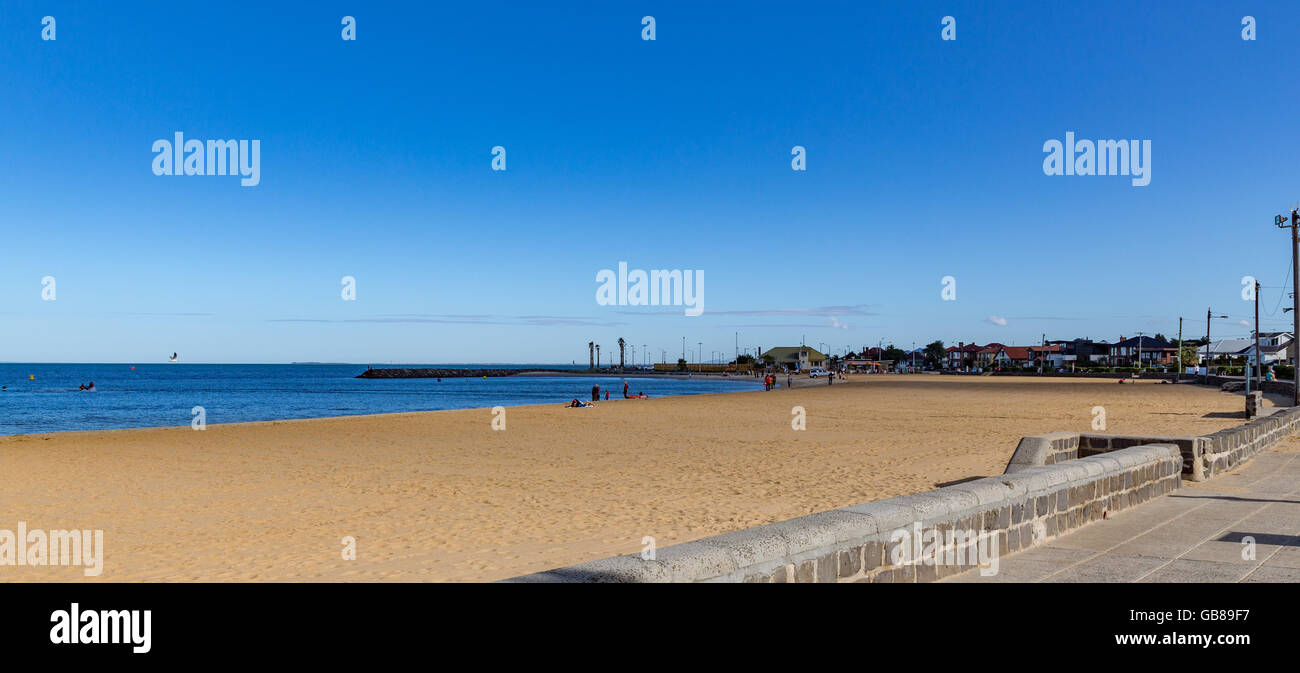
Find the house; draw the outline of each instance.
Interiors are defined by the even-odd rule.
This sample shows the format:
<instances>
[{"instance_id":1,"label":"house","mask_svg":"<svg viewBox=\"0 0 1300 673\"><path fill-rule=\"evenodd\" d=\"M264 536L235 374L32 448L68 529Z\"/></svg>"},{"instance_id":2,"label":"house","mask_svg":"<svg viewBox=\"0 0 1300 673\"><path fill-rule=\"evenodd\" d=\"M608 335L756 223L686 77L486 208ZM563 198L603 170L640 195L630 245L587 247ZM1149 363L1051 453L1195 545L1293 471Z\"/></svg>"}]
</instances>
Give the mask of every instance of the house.
<instances>
[{"instance_id":1,"label":"house","mask_svg":"<svg viewBox=\"0 0 1300 673\"><path fill-rule=\"evenodd\" d=\"M1216 361L1222 359L1229 361L1244 357L1243 352L1248 348L1253 349L1254 343L1253 339L1241 338L1231 338L1211 342L1208 347L1208 354L1211 361ZM1198 350L1198 357L1204 362L1207 357L1207 346L1200 346Z\"/></svg>"},{"instance_id":2,"label":"house","mask_svg":"<svg viewBox=\"0 0 1300 673\"><path fill-rule=\"evenodd\" d=\"M992 367L995 359L1004 347L1002 343L992 342L981 349L975 354L976 366L986 368Z\"/></svg>"},{"instance_id":3,"label":"house","mask_svg":"<svg viewBox=\"0 0 1300 673\"><path fill-rule=\"evenodd\" d=\"M1288 364L1292 362L1293 358L1289 353L1290 347L1289 345L1261 345L1260 348L1259 356L1264 365L1281 364ZM1248 362L1254 363L1254 349L1253 345L1247 349Z\"/></svg>"},{"instance_id":4,"label":"house","mask_svg":"<svg viewBox=\"0 0 1300 673\"><path fill-rule=\"evenodd\" d=\"M1260 332L1259 335L1261 347L1266 346L1285 346L1289 344L1293 341L1293 335L1289 332Z\"/></svg>"},{"instance_id":5,"label":"house","mask_svg":"<svg viewBox=\"0 0 1300 673\"><path fill-rule=\"evenodd\" d=\"M1294 342L1293 335L1289 332L1260 332L1259 337L1259 355L1264 365L1290 363L1294 358ZM1247 363L1253 363L1255 356L1255 341L1253 337L1248 339L1234 339L1222 340L1217 347L1212 349L1215 358L1225 357L1234 360L1238 358ZM1222 352L1245 341L1245 346L1234 353Z\"/></svg>"},{"instance_id":6,"label":"house","mask_svg":"<svg viewBox=\"0 0 1300 673\"><path fill-rule=\"evenodd\" d=\"M1122 338L1111 347L1112 358L1126 366L1161 366L1175 364L1177 360L1178 348L1164 340L1145 336L1139 336L1127 339Z\"/></svg>"},{"instance_id":7,"label":"house","mask_svg":"<svg viewBox=\"0 0 1300 673\"><path fill-rule=\"evenodd\" d=\"M1297 345L1292 333L1288 332L1259 332L1261 357L1265 364L1294 362L1295 357L1295 349Z\"/></svg>"},{"instance_id":8,"label":"house","mask_svg":"<svg viewBox=\"0 0 1300 673\"><path fill-rule=\"evenodd\" d=\"M996 353L991 361L991 365L995 368L1000 368L1023 367L1028 362L1029 356L1029 352L1028 347L1012 346L1001 346Z\"/></svg>"},{"instance_id":9,"label":"house","mask_svg":"<svg viewBox=\"0 0 1300 673\"><path fill-rule=\"evenodd\" d=\"M1032 346L1028 347L1029 355L1029 364L1040 367L1048 367L1061 368L1065 366L1063 347L1059 344L1048 344L1040 346Z\"/></svg>"},{"instance_id":10,"label":"house","mask_svg":"<svg viewBox=\"0 0 1300 673\"><path fill-rule=\"evenodd\" d=\"M1063 340L1049 341L1048 345L1059 345L1061 349L1061 356L1062 366L1078 366L1085 367L1093 365L1104 365L1109 364L1111 349L1111 344L1103 341L1095 342L1087 338L1078 338L1071 340Z\"/></svg>"},{"instance_id":11,"label":"house","mask_svg":"<svg viewBox=\"0 0 1300 673\"><path fill-rule=\"evenodd\" d=\"M974 344L966 344L960 341L958 346L950 346L945 349L945 360L943 364L944 368L949 369L962 369L969 365L974 364L976 354L982 350L982 347Z\"/></svg>"},{"instance_id":12,"label":"house","mask_svg":"<svg viewBox=\"0 0 1300 673\"><path fill-rule=\"evenodd\" d=\"M763 353L760 357L765 360L770 355L776 366L785 369L796 371L805 371L811 367L826 367L826 356L815 349L805 346L795 347L775 347Z\"/></svg>"}]
</instances>

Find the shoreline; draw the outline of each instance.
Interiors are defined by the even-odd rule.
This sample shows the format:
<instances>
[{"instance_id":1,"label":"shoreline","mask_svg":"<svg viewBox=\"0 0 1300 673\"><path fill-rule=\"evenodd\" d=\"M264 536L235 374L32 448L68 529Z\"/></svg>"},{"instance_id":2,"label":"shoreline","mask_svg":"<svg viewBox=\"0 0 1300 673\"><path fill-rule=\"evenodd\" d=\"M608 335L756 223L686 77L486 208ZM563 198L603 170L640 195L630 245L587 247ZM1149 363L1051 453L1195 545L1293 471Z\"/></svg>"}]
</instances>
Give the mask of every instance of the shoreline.
<instances>
[{"instance_id":1,"label":"shoreline","mask_svg":"<svg viewBox=\"0 0 1300 673\"><path fill-rule=\"evenodd\" d=\"M568 408L568 402L503 404L492 406L368 413L243 421L223 423L206 423L204 427L213 428L233 426L340 420L364 418L375 418L476 411L481 412L490 412L498 405L508 409L561 407ZM12 438L27 437L47 437L102 433L120 433L137 431L168 430L191 428L189 423L173 425L157 425L121 428L105 428L5 434L0 434L0 449L4 442ZM593 402L582 397L576 397L581 401L596 404L619 401L633 401L646 402L672 398L743 394L764 391L760 389L731 391L677 394L646 398L624 398L619 395Z\"/></svg>"}]
</instances>

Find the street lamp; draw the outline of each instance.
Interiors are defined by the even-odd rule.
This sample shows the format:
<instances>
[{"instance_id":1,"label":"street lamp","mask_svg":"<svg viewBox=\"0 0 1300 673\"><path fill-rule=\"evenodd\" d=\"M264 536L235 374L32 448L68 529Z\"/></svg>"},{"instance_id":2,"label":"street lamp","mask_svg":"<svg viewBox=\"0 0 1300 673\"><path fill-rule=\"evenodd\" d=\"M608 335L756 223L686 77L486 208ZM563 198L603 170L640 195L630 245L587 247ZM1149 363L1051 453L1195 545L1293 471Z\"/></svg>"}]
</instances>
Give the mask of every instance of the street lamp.
<instances>
[{"instance_id":1,"label":"street lamp","mask_svg":"<svg viewBox=\"0 0 1300 673\"><path fill-rule=\"evenodd\" d=\"M1211 361L1211 347L1212 343L1210 339L1210 322L1212 318L1226 319L1230 316L1224 315L1213 315L1211 310L1207 307L1207 322L1206 351L1205 375L1208 379L1209 373L1209 369Z\"/></svg>"}]
</instances>

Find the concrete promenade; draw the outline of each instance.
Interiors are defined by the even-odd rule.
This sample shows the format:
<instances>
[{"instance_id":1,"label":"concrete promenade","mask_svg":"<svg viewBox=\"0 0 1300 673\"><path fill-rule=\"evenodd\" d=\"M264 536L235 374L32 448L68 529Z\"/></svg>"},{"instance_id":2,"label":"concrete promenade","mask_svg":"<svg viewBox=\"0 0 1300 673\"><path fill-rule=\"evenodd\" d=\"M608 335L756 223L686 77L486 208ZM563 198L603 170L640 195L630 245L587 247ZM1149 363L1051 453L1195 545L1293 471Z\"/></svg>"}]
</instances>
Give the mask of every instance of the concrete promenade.
<instances>
[{"instance_id":1,"label":"concrete promenade","mask_svg":"<svg viewBox=\"0 0 1300 673\"><path fill-rule=\"evenodd\" d=\"M1044 546L1002 557L997 576L983 577L973 570L941 580L952 582L1300 582L1300 437L1292 436L1230 472L1201 483L1185 481L1178 490L1057 539ZM1244 537L1255 541L1253 558L1243 558Z\"/></svg>"}]
</instances>

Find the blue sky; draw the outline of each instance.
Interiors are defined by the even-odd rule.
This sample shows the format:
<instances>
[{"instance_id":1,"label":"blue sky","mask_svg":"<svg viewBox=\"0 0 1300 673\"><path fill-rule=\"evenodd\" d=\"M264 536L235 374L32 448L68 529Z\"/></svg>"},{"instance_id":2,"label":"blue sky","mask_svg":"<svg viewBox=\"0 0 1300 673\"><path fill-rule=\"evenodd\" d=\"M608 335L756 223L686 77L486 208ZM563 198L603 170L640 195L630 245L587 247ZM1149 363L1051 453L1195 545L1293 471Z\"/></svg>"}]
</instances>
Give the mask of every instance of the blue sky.
<instances>
[{"instance_id":1,"label":"blue sky","mask_svg":"<svg viewBox=\"0 0 1300 673\"><path fill-rule=\"evenodd\" d=\"M17 0L0 5L0 225L0 361L152 362L178 350L188 362L566 362L584 359L591 339L611 350L619 337L673 359L702 341L704 354L744 347L826 343L834 353L884 340L908 347L936 339L1025 344L1047 338L1117 338L1143 332L1203 334L1206 307L1233 317L1216 321L1215 336L1245 336L1241 277L1259 277L1265 330L1283 327L1290 246L1271 219L1300 199L1295 36L1300 33L1300 4L1281 2L908 2L798 3L583 2L543 8L533 3L218 3L198 6ZM598 306L595 274L622 261L633 268L705 271L705 314L687 318L679 308ZM195 139L260 139L261 184L242 188L236 176L154 176L151 146L179 131ZM1150 139L1151 183L1136 188L1123 176L1046 176L1042 144L1071 130L1080 138ZM791 147L807 148L807 171L791 171ZM957 301L941 301L941 277L957 279ZM357 41L339 38L344 15L357 18ZM340 278L357 278L357 300L342 301ZM943 16L956 18L957 40L940 40ZM1244 15L1256 18L1257 40L1240 39ZM507 171L490 169L495 145L507 150ZM40 39L45 15L56 17L57 40ZM656 18L656 41L641 40L644 15ZM40 297L45 276L56 278L56 301Z\"/></svg>"}]
</instances>

